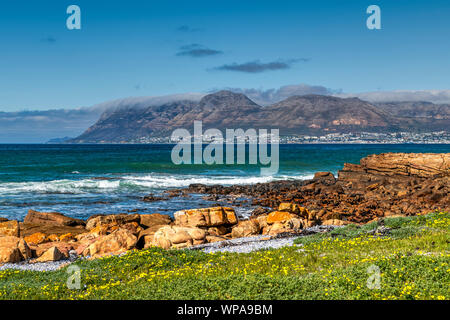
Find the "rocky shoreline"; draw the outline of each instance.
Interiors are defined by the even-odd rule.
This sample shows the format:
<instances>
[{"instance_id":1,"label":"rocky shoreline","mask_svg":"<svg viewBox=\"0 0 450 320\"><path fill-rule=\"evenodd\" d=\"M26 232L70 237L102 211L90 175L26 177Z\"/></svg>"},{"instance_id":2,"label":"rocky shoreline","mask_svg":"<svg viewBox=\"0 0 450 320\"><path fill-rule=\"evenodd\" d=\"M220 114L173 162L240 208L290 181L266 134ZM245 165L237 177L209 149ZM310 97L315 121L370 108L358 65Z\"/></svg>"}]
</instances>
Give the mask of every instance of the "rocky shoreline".
<instances>
[{"instance_id":1,"label":"rocky shoreline","mask_svg":"<svg viewBox=\"0 0 450 320\"><path fill-rule=\"evenodd\" d=\"M202 194L220 204L216 207L184 210L175 213L174 218L156 213L144 214L94 215L85 221L68 217L60 213L29 211L23 222L0 219L0 264L4 267L33 265L29 269L41 270L44 263L59 267L78 258L92 258L121 254L132 249L140 249L156 246L164 248L194 248L212 252L219 250L241 252L289 244L294 237L316 232L321 232L350 223L365 223L386 217L424 214L435 210L450 211L450 154L415 154L387 153L363 158L359 164L345 164L337 178L330 172L317 172L312 180L280 181L250 185L224 186L192 185L185 189L171 190L166 193L167 197L185 196L194 193ZM238 197L252 198L253 205L259 206L248 220L239 219L232 206L239 206Z\"/></svg>"}]
</instances>

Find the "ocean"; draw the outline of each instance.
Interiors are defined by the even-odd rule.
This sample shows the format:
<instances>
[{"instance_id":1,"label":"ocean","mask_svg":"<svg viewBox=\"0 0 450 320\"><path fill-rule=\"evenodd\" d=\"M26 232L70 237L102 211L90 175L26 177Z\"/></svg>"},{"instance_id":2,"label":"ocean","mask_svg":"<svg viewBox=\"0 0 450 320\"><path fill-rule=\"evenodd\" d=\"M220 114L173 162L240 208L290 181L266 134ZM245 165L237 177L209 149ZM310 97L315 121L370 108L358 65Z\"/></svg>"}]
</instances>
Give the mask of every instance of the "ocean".
<instances>
[{"instance_id":1,"label":"ocean","mask_svg":"<svg viewBox=\"0 0 450 320\"><path fill-rule=\"evenodd\" d=\"M361 158L370 154L386 152L419 152L446 153L450 152L450 145L446 144L408 144L402 145L348 144L280 145L280 168L278 174L271 176L261 176L259 165L174 165L171 160L172 145L163 144L159 145L13 145L0 145L0 217L23 220L29 209L60 212L68 216L84 219L94 214L112 214L132 212L173 214L176 210L210 206L216 203L202 199L201 194L186 198L173 198L165 201L143 202L142 197L150 193L157 195L169 189L186 187L193 183L230 185L259 183L285 179L309 179L318 171L330 171L337 174L345 162L358 163ZM254 208L245 206L237 209L243 216Z\"/></svg>"}]
</instances>

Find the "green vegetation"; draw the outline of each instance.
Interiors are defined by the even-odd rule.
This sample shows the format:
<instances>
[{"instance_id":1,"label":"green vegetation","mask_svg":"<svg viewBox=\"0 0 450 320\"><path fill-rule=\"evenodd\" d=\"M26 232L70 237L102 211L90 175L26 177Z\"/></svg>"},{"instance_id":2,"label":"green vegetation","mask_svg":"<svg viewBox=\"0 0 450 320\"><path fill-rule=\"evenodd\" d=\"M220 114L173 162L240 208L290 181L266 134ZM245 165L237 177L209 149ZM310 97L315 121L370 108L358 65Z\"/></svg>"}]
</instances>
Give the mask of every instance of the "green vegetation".
<instances>
[{"instance_id":1,"label":"green vegetation","mask_svg":"<svg viewBox=\"0 0 450 320\"><path fill-rule=\"evenodd\" d=\"M386 218L382 224L375 222L363 226L349 225L328 233L298 238L294 246L271 250L263 250L246 254L228 253L209 254L192 250L173 250L167 251L156 248L139 251L132 251L120 257L110 257L89 261L84 260L74 263L81 268L81 290L68 290L66 283L68 276L67 267L55 272L38 272L9 270L0 272L0 299L304 299L450 299L450 269L449 240L450 213L436 212L425 216L401 218Z\"/></svg>"}]
</instances>

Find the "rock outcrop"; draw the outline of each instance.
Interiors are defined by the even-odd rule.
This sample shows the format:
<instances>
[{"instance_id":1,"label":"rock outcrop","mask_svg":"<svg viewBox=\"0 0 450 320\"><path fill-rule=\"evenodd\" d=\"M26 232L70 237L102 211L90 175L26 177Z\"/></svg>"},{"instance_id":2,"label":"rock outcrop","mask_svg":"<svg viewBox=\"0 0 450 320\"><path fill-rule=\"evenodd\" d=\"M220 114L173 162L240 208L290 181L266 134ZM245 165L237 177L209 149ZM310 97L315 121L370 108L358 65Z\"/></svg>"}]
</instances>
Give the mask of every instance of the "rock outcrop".
<instances>
[{"instance_id":1,"label":"rock outcrop","mask_svg":"<svg viewBox=\"0 0 450 320\"><path fill-rule=\"evenodd\" d=\"M19 237L20 235L20 231L19 222L14 220L10 221L0 222L0 237L3 236L12 236Z\"/></svg>"},{"instance_id":2,"label":"rock outcrop","mask_svg":"<svg viewBox=\"0 0 450 320\"><path fill-rule=\"evenodd\" d=\"M153 241L153 245L166 249L173 248L185 248L194 245L201 244L205 243L206 239L206 234L205 230L198 228L191 227L169 226L164 226L157 231L154 235Z\"/></svg>"},{"instance_id":3,"label":"rock outcrop","mask_svg":"<svg viewBox=\"0 0 450 320\"><path fill-rule=\"evenodd\" d=\"M240 221L237 225L232 228L232 238L238 238L251 236L260 234L261 230L261 227L257 219L250 219L248 220Z\"/></svg>"},{"instance_id":4,"label":"rock outcrop","mask_svg":"<svg viewBox=\"0 0 450 320\"><path fill-rule=\"evenodd\" d=\"M63 214L56 212L41 212L35 211L30 209L27 215L24 220L24 223L29 224L47 225L70 226L83 226L86 224L83 220L71 218L63 215Z\"/></svg>"},{"instance_id":5,"label":"rock outcrop","mask_svg":"<svg viewBox=\"0 0 450 320\"><path fill-rule=\"evenodd\" d=\"M158 225L169 225L172 221L172 220L169 215L164 215L156 213L154 214L141 214L139 224L142 226L147 228L152 227Z\"/></svg>"},{"instance_id":6,"label":"rock outcrop","mask_svg":"<svg viewBox=\"0 0 450 320\"><path fill-rule=\"evenodd\" d=\"M31 235L25 237L24 239L27 243L31 245L35 245L42 244L42 243L52 241L52 240L47 237L46 234L45 234L41 232L38 232Z\"/></svg>"},{"instance_id":7,"label":"rock outcrop","mask_svg":"<svg viewBox=\"0 0 450 320\"><path fill-rule=\"evenodd\" d=\"M382 153L384 154L371 155L361 160L359 165L349 164L345 164L343 170L339 171L339 179L344 180L355 180L359 178L370 178L386 176L392 177L399 176L406 176L423 178L427 178L435 176L450 176L450 154L414 153Z\"/></svg>"},{"instance_id":8,"label":"rock outcrop","mask_svg":"<svg viewBox=\"0 0 450 320\"><path fill-rule=\"evenodd\" d=\"M123 229L119 229L107 235L100 236L94 241L85 249L83 251L83 255L86 256L97 257L106 255L119 254L127 251L134 248L137 242L137 237L131 232L127 230Z\"/></svg>"},{"instance_id":9,"label":"rock outcrop","mask_svg":"<svg viewBox=\"0 0 450 320\"><path fill-rule=\"evenodd\" d=\"M35 260L35 262L49 262L63 260L61 259L68 258L55 246L53 246L43 253L40 257Z\"/></svg>"},{"instance_id":10,"label":"rock outcrop","mask_svg":"<svg viewBox=\"0 0 450 320\"><path fill-rule=\"evenodd\" d=\"M396 215L414 215L427 213L437 210L450 211L450 176L449 172L450 154L424 154L386 153L388 154L373 155L362 159L359 164L345 164L343 170L339 171L337 180L332 173L323 172L315 174L312 180L280 181L251 185L237 185L228 187L220 186L192 185L184 192L208 194L234 199L238 197L250 197L254 206L269 207L277 211L296 211L288 207L279 209L279 205L284 202L299 205L308 209L308 218L305 213L300 215L306 222L308 226L328 220L334 219L347 222L365 223L377 218ZM277 219L288 215L280 213L272 213L270 219Z\"/></svg>"},{"instance_id":11,"label":"rock outcrop","mask_svg":"<svg viewBox=\"0 0 450 320\"><path fill-rule=\"evenodd\" d=\"M232 225L236 224L238 220L236 215L234 209L226 207L215 207L211 208L208 208L185 210L178 211L174 213L175 224L179 226L192 227L214 227L228 225Z\"/></svg>"},{"instance_id":12,"label":"rock outcrop","mask_svg":"<svg viewBox=\"0 0 450 320\"><path fill-rule=\"evenodd\" d=\"M4 236L0 238L0 263L13 263L18 262L32 258L32 253L26 242L21 238L13 236Z\"/></svg>"},{"instance_id":13,"label":"rock outcrop","mask_svg":"<svg viewBox=\"0 0 450 320\"><path fill-rule=\"evenodd\" d=\"M87 220L86 224L86 228L87 230L91 230L98 226L103 225L115 224L119 226L127 223L131 223L134 222L139 223L141 218L139 214L130 214L132 215L124 214L118 214L116 215L100 215L91 217Z\"/></svg>"}]
</instances>

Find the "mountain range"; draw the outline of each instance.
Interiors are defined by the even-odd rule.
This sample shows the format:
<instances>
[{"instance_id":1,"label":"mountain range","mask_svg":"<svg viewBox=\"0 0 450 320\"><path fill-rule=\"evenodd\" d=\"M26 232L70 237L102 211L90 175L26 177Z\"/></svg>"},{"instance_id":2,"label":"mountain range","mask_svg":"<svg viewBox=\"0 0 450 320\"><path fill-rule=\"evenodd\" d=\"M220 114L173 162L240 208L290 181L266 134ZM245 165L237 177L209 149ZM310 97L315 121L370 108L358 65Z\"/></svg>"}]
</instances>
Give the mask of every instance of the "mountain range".
<instances>
[{"instance_id":1,"label":"mountain range","mask_svg":"<svg viewBox=\"0 0 450 320\"><path fill-rule=\"evenodd\" d=\"M450 105L425 102L370 103L357 98L343 98L321 95L311 95L293 96L269 106L260 106L243 94L229 91L220 91L205 96L199 101L183 100L145 107L125 106L105 111L97 122L78 137L67 141L69 143L121 143L139 140L143 137L168 137L176 128L184 128L192 132L193 122L200 119L203 123L203 130L210 128L224 129L251 128L280 129L280 135L304 134L313 135L321 135L329 133L370 132L423 132L447 130L450 126Z\"/></svg>"}]
</instances>

